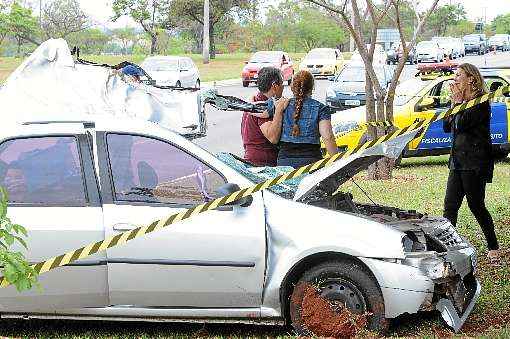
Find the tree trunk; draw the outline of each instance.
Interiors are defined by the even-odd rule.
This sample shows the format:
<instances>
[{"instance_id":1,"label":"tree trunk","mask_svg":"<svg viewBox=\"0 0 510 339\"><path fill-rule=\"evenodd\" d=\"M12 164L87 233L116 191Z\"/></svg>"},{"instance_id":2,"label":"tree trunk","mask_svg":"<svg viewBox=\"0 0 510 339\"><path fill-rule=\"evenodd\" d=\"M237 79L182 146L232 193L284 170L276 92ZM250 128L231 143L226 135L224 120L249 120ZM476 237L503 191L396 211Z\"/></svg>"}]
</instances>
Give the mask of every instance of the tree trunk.
<instances>
[{"instance_id":1,"label":"tree trunk","mask_svg":"<svg viewBox=\"0 0 510 339\"><path fill-rule=\"evenodd\" d=\"M376 162L377 169L376 170L376 179L384 180L391 179L394 160L386 157L385 157ZM385 109L384 96L378 95L376 104L377 108L377 120L382 121L387 120L387 116L385 113ZM385 135L388 131L385 130L385 128L378 128L378 137Z\"/></svg>"},{"instance_id":2,"label":"tree trunk","mask_svg":"<svg viewBox=\"0 0 510 339\"><path fill-rule=\"evenodd\" d=\"M215 59L216 53L215 41L214 36L214 26L212 22L210 24L209 34L210 50L210 57L211 59Z\"/></svg>"},{"instance_id":3,"label":"tree trunk","mask_svg":"<svg viewBox=\"0 0 510 339\"><path fill-rule=\"evenodd\" d=\"M152 32L150 33L151 37L151 42L150 51L150 55L154 55L156 53L157 43L157 34L156 32Z\"/></svg>"},{"instance_id":4,"label":"tree trunk","mask_svg":"<svg viewBox=\"0 0 510 339\"><path fill-rule=\"evenodd\" d=\"M203 57L203 61L204 65L209 63L210 55L210 15L209 10L210 12L209 0L204 0L204 14L203 23L204 21L203 30L203 52L202 50Z\"/></svg>"}]
</instances>

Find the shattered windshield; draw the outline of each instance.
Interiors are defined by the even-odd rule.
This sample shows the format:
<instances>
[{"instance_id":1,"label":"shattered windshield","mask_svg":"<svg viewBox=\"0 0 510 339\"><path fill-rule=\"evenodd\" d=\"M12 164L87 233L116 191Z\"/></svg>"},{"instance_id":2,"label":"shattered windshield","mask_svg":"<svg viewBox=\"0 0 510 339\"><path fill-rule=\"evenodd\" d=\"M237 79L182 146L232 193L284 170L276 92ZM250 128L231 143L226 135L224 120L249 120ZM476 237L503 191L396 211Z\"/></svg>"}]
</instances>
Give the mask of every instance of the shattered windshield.
<instances>
[{"instance_id":1,"label":"shattered windshield","mask_svg":"<svg viewBox=\"0 0 510 339\"><path fill-rule=\"evenodd\" d=\"M215 155L218 159L241 174L254 183L257 184L294 170L293 168L288 166L266 167L254 167L229 153L221 152ZM274 193L286 198L292 199L297 188L303 176L269 187L268 189Z\"/></svg>"}]
</instances>

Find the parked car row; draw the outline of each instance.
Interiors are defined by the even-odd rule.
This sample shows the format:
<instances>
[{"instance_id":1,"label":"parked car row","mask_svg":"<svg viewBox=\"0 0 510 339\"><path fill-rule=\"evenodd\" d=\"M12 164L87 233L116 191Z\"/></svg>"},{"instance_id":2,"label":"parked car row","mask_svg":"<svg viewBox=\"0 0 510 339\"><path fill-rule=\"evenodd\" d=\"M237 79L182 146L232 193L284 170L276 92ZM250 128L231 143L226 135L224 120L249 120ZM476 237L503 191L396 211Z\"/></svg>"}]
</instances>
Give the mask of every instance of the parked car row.
<instances>
[{"instance_id":1,"label":"parked car row","mask_svg":"<svg viewBox=\"0 0 510 339\"><path fill-rule=\"evenodd\" d=\"M489 46L491 50L495 50L508 51L510 50L510 34L497 34L489 38L488 43Z\"/></svg>"}]
</instances>

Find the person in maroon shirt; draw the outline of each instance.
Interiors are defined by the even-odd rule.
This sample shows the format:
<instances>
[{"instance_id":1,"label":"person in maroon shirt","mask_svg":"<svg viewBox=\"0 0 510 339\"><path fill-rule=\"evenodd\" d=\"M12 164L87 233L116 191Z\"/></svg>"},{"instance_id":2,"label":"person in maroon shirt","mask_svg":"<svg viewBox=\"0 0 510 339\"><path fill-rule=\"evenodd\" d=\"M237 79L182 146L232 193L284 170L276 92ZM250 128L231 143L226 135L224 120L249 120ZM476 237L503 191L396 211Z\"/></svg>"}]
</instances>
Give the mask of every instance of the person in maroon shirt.
<instances>
[{"instance_id":1,"label":"person in maroon shirt","mask_svg":"<svg viewBox=\"0 0 510 339\"><path fill-rule=\"evenodd\" d=\"M272 134L273 121L269 118L262 118L254 116L244 111L241 124L241 135L245 152L244 159L257 166L276 166L276 163L278 151L275 145L270 142L267 138L268 134ZM263 67L258 74L258 86L259 92L252 98L254 102L272 100L271 98L279 99L282 95L283 89L283 79L280 71L273 67ZM269 105L274 108L275 105Z\"/></svg>"}]
</instances>

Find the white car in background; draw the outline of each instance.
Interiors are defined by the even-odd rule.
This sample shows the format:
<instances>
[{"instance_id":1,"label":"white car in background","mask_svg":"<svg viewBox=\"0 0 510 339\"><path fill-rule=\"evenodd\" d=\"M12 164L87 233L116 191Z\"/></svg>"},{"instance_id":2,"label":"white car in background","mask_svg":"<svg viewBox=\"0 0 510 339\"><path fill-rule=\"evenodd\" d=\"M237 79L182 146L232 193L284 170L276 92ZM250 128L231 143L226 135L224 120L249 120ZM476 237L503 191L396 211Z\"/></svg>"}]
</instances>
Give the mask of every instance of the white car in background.
<instances>
[{"instance_id":1,"label":"white car in background","mask_svg":"<svg viewBox=\"0 0 510 339\"><path fill-rule=\"evenodd\" d=\"M417 59L419 63L428 61L435 62L442 62L444 59L444 52L436 41L422 41L417 44L416 49Z\"/></svg>"},{"instance_id":2,"label":"white car in background","mask_svg":"<svg viewBox=\"0 0 510 339\"><path fill-rule=\"evenodd\" d=\"M141 65L141 66L150 76L154 81L155 79L157 85L196 88L200 88L200 78L198 69L191 58L178 56L155 56L146 58Z\"/></svg>"},{"instance_id":3,"label":"white car in background","mask_svg":"<svg viewBox=\"0 0 510 339\"><path fill-rule=\"evenodd\" d=\"M452 44L453 50L453 57L455 58L464 57L465 55L465 47L462 39L460 38L450 38L450 43Z\"/></svg>"},{"instance_id":4,"label":"white car in background","mask_svg":"<svg viewBox=\"0 0 510 339\"><path fill-rule=\"evenodd\" d=\"M372 64L379 64L383 65L386 64L387 55L382 46L378 44L376 44L374 48L374 51ZM358 65L363 64L363 61L360 54L358 50L355 50L352 55L349 64L354 65ZM366 45L367 50L370 50L370 44Z\"/></svg>"},{"instance_id":5,"label":"white car in background","mask_svg":"<svg viewBox=\"0 0 510 339\"><path fill-rule=\"evenodd\" d=\"M437 42L439 46L443 51L444 57L447 58L453 59L454 44L452 42L450 37L434 37L430 40Z\"/></svg>"}]
</instances>

